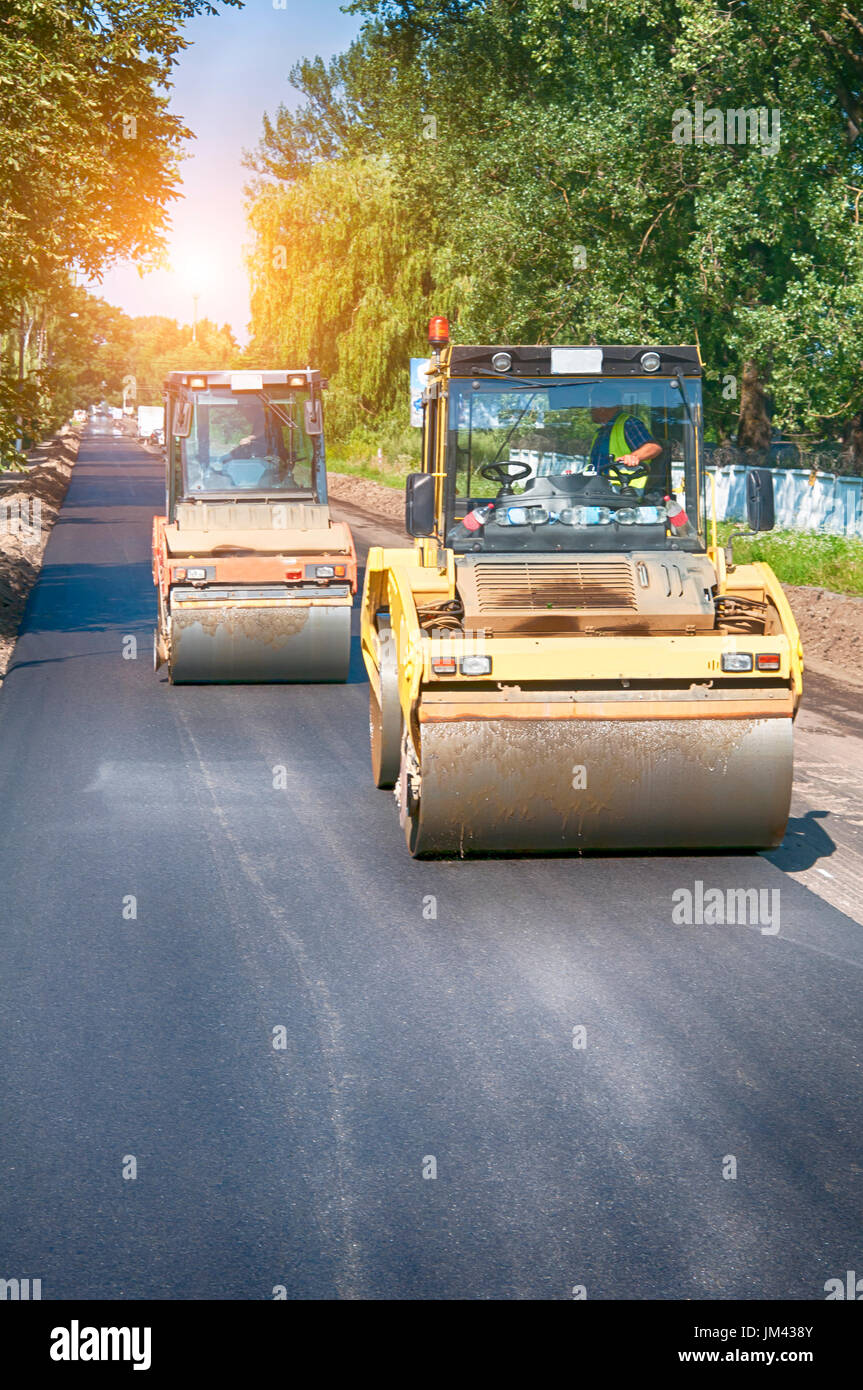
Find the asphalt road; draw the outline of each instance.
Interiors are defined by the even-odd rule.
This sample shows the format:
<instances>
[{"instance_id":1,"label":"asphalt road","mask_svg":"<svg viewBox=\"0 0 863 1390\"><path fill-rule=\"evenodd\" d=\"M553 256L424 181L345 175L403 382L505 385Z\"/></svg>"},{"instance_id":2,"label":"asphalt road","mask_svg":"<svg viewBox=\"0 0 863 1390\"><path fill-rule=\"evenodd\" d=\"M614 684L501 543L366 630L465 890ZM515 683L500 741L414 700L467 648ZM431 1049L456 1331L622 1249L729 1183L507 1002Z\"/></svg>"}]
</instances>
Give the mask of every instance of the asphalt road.
<instances>
[{"instance_id":1,"label":"asphalt road","mask_svg":"<svg viewBox=\"0 0 863 1390\"><path fill-rule=\"evenodd\" d=\"M862 928L766 856L714 856L413 862L405 849L391 795L372 788L367 745L367 693L358 659L347 687L170 687L151 667L150 517L163 501L159 461L124 439L86 438L0 698L2 1141L0 1148L0 1277L42 1278L43 1297L269 1299L279 1284L293 1297L568 1298L582 1284L590 1298L823 1298L825 1280L863 1266ZM777 890L782 928L673 925L672 892L700 880L708 887ZM805 827L792 826L800 860L820 854ZM375 529L358 517L361 543Z\"/></svg>"}]
</instances>

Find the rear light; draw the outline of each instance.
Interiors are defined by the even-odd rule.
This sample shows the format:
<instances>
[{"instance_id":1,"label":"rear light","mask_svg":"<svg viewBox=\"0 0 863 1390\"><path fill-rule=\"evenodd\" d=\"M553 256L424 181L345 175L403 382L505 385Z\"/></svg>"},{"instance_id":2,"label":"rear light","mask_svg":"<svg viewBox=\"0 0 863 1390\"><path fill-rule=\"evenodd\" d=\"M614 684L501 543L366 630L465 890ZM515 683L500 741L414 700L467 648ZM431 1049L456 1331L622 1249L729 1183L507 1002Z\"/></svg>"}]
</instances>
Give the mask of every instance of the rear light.
<instances>
[{"instance_id":1,"label":"rear light","mask_svg":"<svg viewBox=\"0 0 863 1390\"><path fill-rule=\"evenodd\" d=\"M286 580L302 580L303 576L302 569L292 569L290 570L286 570L285 576Z\"/></svg>"},{"instance_id":2,"label":"rear light","mask_svg":"<svg viewBox=\"0 0 863 1390\"><path fill-rule=\"evenodd\" d=\"M460 659L460 673L466 676L482 676L491 674L492 664L491 657L487 656L471 655Z\"/></svg>"},{"instance_id":3,"label":"rear light","mask_svg":"<svg viewBox=\"0 0 863 1390\"><path fill-rule=\"evenodd\" d=\"M432 660L431 665L432 672L437 675L455 675L457 668L455 658L438 658Z\"/></svg>"},{"instance_id":4,"label":"rear light","mask_svg":"<svg viewBox=\"0 0 863 1390\"><path fill-rule=\"evenodd\" d=\"M207 573L205 568L188 568L185 575L186 579L190 581L199 580L205 580Z\"/></svg>"},{"instance_id":5,"label":"rear light","mask_svg":"<svg viewBox=\"0 0 863 1390\"><path fill-rule=\"evenodd\" d=\"M726 652L721 655L721 669L726 672L745 672L753 670L753 657L751 653Z\"/></svg>"},{"instance_id":6,"label":"rear light","mask_svg":"<svg viewBox=\"0 0 863 1390\"><path fill-rule=\"evenodd\" d=\"M448 319L443 316L435 316L430 319L428 333L428 338L429 344L433 347L445 347L449 342L449 326Z\"/></svg>"},{"instance_id":7,"label":"rear light","mask_svg":"<svg viewBox=\"0 0 863 1390\"><path fill-rule=\"evenodd\" d=\"M758 670L767 671L776 671L780 670L781 660L780 654L758 654L756 657L756 666Z\"/></svg>"}]
</instances>

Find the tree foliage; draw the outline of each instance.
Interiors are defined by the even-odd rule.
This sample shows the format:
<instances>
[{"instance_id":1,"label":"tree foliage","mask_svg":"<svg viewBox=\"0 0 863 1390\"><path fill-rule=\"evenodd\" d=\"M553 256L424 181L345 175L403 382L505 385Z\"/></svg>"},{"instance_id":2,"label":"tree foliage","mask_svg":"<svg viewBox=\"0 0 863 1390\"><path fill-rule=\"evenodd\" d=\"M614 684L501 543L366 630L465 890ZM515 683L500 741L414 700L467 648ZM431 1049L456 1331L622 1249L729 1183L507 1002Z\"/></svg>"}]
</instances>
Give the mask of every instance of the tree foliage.
<instances>
[{"instance_id":1,"label":"tree foliage","mask_svg":"<svg viewBox=\"0 0 863 1390\"><path fill-rule=\"evenodd\" d=\"M266 124L253 166L251 217L255 230L253 324L282 347L276 326L318 351L347 409L394 413L405 399L405 357L420 348L426 312L451 312L460 341L595 342L698 342L706 363L708 422L719 435L735 428L745 363L752 362L773 396L774 423L801 436L836 432L860 403L861 352L858 342L863 276L859 207L863 185L863 21L841 3L762 0L726 6L711 0L587 0L584 9L567 0L361 0L351 8L366 19L358 40L330 64L308 60L291 74L305 101L297 113L281 108ZM684 141L680 112L694 114L700 109L742 113L747 142ZM277 268L270 252L279 236L289 236L288 266Z\"/></svg>"},{"instance_id":2,"label":"tree foliage","mask_svg":"<svg viewBox=\"0 0 863 1390\"><path fill-rule=\"evenodd\" d=\"M141 405L162 404L164 378L173 370L217 369L236 365L240 349L228 324L218 326L207 319L199 320L195 328L162 316L145 316L128 319L128 343L123 350L123 380L127 381L127 399Z\"/></svg>"},{"instance_id":3,"label":"tree foliage","mask_svg":"<svg viewBox=\"0 0 863 1390\"><path fill-rule=\"evenodd\" d=\"M56 321L74 276L97 277L117 259L132 257L144 264L158 257L164 241L170 202L176 195L182 143L192 134L169 106L172 69L186 44L180 26L197 14L217 14L218 6L203 0L6 0L0 12L0 349L6 373L0 392L0 435L10 438L25 434L23 413L26 396L30 430L44 428L52 411L33 414L32 405L45 397L51 377L39 353L32 353L34 326L45 332L48 319ZM40 381L25 385L31 371ZM241 0L218 0L233 6Z\"/></svg>"}]
</instances>

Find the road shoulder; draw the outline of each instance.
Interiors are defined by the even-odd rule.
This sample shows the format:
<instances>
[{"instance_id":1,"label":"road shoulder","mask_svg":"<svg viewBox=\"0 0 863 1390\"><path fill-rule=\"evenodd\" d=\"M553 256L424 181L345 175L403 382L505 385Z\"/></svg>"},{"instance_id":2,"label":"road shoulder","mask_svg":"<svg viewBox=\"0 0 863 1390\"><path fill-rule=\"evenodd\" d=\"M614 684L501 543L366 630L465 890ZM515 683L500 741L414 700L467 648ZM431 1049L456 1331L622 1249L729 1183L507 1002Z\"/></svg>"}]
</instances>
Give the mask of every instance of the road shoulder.
<instances>
[{"instance_id":1,"label":"road shoulder","mask_svg":"<svg viewBox=\"0 0 863 1390\"><path fill-rule=\"evenodd\" d=\"M29 452L27 468L19 472L0 472L0 685L9 667L28 597L38 578L46 545L52 528L65 498L80 443L80 433L68 427Z\"/></svg>"}]
</instances>

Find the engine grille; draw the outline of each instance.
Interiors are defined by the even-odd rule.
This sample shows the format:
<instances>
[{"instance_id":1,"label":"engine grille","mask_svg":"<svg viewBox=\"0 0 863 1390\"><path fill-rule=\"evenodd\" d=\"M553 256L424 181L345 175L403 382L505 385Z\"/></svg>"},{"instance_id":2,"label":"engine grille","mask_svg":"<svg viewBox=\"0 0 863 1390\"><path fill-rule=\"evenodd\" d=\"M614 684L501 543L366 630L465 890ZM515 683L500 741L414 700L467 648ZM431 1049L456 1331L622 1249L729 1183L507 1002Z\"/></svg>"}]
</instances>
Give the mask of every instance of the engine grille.
<instances>
[{"instance_id":1,"label":"engine grille","mask_svg":"<svg viewBox=\"0 0 863 1390\"><path fill-rule=\"evenodd\" d=\"M632 567L627 560L556 560L552 563L532 563L527 561L476 563L474 572L479 613L510 611L546 612L550 609L637 609Z\"/></svg>"}]
</instances>

